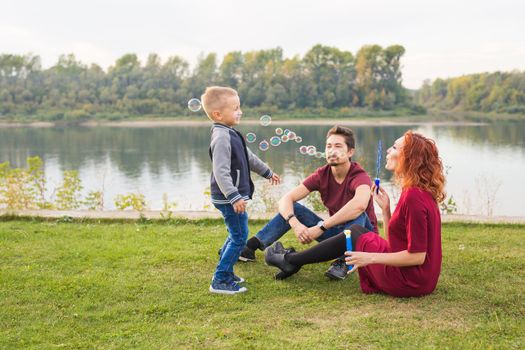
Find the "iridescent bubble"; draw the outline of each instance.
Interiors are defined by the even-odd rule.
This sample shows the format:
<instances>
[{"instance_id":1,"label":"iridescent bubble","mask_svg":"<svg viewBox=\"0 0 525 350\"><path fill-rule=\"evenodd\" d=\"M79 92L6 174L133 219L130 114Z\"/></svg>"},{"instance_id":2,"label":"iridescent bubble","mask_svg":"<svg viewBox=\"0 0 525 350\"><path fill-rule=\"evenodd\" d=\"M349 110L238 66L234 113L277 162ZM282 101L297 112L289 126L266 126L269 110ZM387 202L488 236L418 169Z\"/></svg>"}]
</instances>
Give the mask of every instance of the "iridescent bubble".
<instances>
[{"instance_id":1,"label":"iridescent bubble","mask_svg":"<svg viewBox=\"0 0 525 350\"><path fill-rule=\"evenodd\" d=\"M259 148L260 150L265 152L266 151L269 149L269 143L265 140L264 140L259 143Z\"/></svg>"},{"instance_id":2,"label":"iridescent bubble","mask_svg":"<svg viewBox=\"0 0 525 350\"><path fill-rule=\"evenodd\" d=\"M289 137L286 135L282 135L281 138L282 142L286 142L285 143L289 141Z\"/></svg>"},{"instance_id":3,"label":"iridescent bubble","mask_svg":"<svg viewBox=\"0 0 525 350\"><path fill-rule=\"evenodd\" d=\"M316 152L316 150L315 146L308 146L307 149L307 154L311 156L315 156Z\"/></svg>"},{"instance_id":4,"label":"iridescent bubble","mask_svg":"<svg viewBox=\"0 0 525 350\"><path fill-rule=\"evenodd\" d=\"M276 135L281 136L283 133L283 129L279 127L280 128L276 128L275 131L275 133Z\"/></svg>"},{"instance_id":5,"label":"iridescent bubble","mask_svg":"<svg viewBox=\"0 0 525 350\"><path fill-rule=\"evenodd\" d=\"M315 157L318 158L322 158L323 157L322 152L317 151L315 154Z\"/></svg>"},{"instance_id":6,"label":"iridescent bubble","mask_svg":"<svg viewBox=\"0 0 525 350\"><path fill-rule=\"evenodd\" d=\"M280 145L281 144L281 140L279 136L274 136L270 138L270 144L275 147Z\"/></svg>"},{"instance_id":7,"label":"iridescent bubble","mask_svg":"<svg viewBox=\"0 0 525 350\"><path fill-rule=\"evenodd\" d=\"M287 136L288 136L290 140L294 140L296 137L297 136L295 132L291 131L290 131Z\"/></svg>"},{"instance_id":8,"label":"iridescent bubble","mask_svg":"<svg viewBox=\"0 0 525 350\"><path fill-rule=\"evenodd\" d=\"M252 143L256 141L256 134L251 132L250 132L246 134L246 141L250 143Z\"/></svg>"},{"instance_id":9,"label":"iridescent bubble","mask_svg":"<svg viewBox=\"0 0 525 350\"><path fill-rule=\"evenodd\" d=\"M298 136L296 136L295 141L297 143L301 143L302 141L302 137Z\"/></svg>"},{"instance_id":10,"label":"iridescent bubble","mask_svg":"<svg viewBox=\"0 0 525 350\"><path fill-rule=\"evenodd\" d=\"M200 100L196 98L193 98L188 101L188 108L193 112L198 112L202 107L201 101Z\"/></svg>"},{"instance_id":11,"label":"iridescent bubble","mask_svg":"<svg viewBox=\"0 0 525 350\"><path fill-rule=\"evenodd\" d=\"M299 150L301 154L306 155L308 150L307 148L308 147L304 145L300 147Z\"/></svg>"},{"instance_id":12,"label":"iridescent bubble","mask_svg":"<svg viewBox=\"0 0 525 350\"><path fill-rule=\"evenodd\" d=\"M264 115L260 117L260 124L263 126L267 126L271 124L271 116L267 115Z\"/></svg>"},{"instance_id":13,"label":"iridescent bubble","mask_svg":"<svg viewBox=\"0 0 525 350\"><path fill-rule=\"evenodd\" d=\"M291 131L292 130L286 129L285 129L283 133L284 135L288 135Z\"/></svg>"}]
</instances>

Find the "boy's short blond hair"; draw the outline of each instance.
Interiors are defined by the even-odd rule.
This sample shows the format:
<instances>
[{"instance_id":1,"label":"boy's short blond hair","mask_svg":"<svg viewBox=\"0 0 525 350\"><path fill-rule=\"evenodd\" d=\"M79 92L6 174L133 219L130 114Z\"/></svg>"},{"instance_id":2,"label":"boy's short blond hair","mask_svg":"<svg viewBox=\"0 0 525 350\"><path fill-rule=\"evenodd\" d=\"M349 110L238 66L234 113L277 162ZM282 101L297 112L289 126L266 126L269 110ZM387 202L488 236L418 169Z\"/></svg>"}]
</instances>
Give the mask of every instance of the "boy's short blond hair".
<instances>
[{"instance_id":1,"label":"boy's short blond hair","mask_svg":"<svg viewBox=\"0 0 525 350\"><path fill-rule=\"evenodd\" d=\"M222 109L225 101L224 97L234 96L238 96L237 91L233 89L228 87L216 86L210 86L212 87L207 87L204 93L201 97L202 106L208 117L212 120L214 120L212 114L215 111Z\"/></svg>"}]
</instances>

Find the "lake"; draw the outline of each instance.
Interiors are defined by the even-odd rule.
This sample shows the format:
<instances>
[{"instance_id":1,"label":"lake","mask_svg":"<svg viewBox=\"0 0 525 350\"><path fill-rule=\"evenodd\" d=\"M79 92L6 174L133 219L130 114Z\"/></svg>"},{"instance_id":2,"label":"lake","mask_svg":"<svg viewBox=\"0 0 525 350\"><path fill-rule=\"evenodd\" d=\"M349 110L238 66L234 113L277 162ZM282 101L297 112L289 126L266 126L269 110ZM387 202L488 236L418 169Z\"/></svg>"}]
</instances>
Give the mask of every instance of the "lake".
<instances>
[{"instance_id":1,"label":"lake","mask_svg":"<svg viewBox=\"0 0 525 350\"><path fill-rule=\"evenodd\" d=\"M46 177L51 190L59 184L63 170L78 170L85 192L103 189L105 209L115 209L114 200L116 195L132 192L145 194L150 209L162 209L164 195L171 202L176 202L176 210L200 210L208 207L209 199L205 192L208 187L211 165L208 154L210 125L191 126L124 127L12 128L0 129L0 162L8 161L15 166L24 166L27 156L39 156L44 160ZM447 194L452 195L460 213L469 214L525 216L525 207L520 201L525 195L525 122L499 122L485 125L424 125L350 126L358 138L355 159L375 178L377 140L381 139L385 150L409 128L435 139L447 171ZM326 132L332 125L297 125L280 123L274 120L270 126L240 125L237 129L244 133L255 132L258 140L248 146L283 177L283 184L272 188L256 175L251 176L256 180L255 208L271 207L282 194L296 185L316 168L324 164L324 160L300 154L298 148L302 145L313 145L323 151ZM302 144L291 141L263 152L258 149L258 141L274 136L276 127L291 129L303 138ZM391 175L383 168L379 176L390 192Z\"/></svg>"}]
</instances>

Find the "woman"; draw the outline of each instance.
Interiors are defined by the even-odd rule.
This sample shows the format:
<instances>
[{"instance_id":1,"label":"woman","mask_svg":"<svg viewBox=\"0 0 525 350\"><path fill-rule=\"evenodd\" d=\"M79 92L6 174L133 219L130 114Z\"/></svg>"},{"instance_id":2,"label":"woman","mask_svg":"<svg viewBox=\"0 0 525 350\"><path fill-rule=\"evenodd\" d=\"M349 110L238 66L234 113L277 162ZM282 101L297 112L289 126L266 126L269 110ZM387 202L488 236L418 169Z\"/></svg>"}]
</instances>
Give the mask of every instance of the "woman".
<instances>
[{"instance_id":1,"label":"woman","mask_svg":"<svg viewBox=\"0 0 525 350\"><path fill-rule=\"evenodd\" d=\"M287 277L299 271L302 265L335 259L345 253L347 264L355 266L350 272L358 269L361 289L365 293L384 293L399 297L422 296L430 293L435 289L440 273L442 256L441 241L441 222L438 204L445 199L443 166L434 141L409 130L387 150L385 169L393 172L396 183L401 187L402 193L393 214L390 209L390 199L382 186L377 194L375 186L372 190L373 198L382 210L386 239L357 225L351 226L354 251L345 252L346 242L344 232L332 237L307 250L300 252L284 249L281 243L277 242L265 251L266 264L280 268Z\"/></svg>"}]
</instances>

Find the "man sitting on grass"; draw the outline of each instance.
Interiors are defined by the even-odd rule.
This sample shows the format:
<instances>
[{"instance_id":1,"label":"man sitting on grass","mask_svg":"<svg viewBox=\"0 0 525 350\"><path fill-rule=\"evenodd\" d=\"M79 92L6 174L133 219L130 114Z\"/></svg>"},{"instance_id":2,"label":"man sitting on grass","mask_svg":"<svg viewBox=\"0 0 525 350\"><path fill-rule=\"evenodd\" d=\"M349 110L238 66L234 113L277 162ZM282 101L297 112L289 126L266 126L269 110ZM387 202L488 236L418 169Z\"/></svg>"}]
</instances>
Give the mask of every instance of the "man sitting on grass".
<instances>
[{"instance_id":1,"label":"man sitting on grass","mask_svg":"<svg viewBox=\"0 0 525 350\"><path fill-rule=\"evenodd\" d=\"M328 164L319 168L299 185L283 196L279 202L279 213L253 237L249 239L239 258L242 261L254 261L256 249L264 250L276 241L292 228L299 242L303 244L308 244L315 240L322 241L338 234L353 224L358 224L372 231L377 232L377 221L370 195L371 187L371 180L365 170L357 163L350 160L355 151L355 138L351 129L339 126L334 126L328 131L326 141L326 159ZM323 203L331 216L325 221L309 209L297 202L309 195L312 191L319 191ZM344 256L333 262L325 275L332 279L341 280L346 277L348 269L344 261ZM274 276L278 279L287 278L286 273L281 272Z\"/></svg>"}]
</instances>

